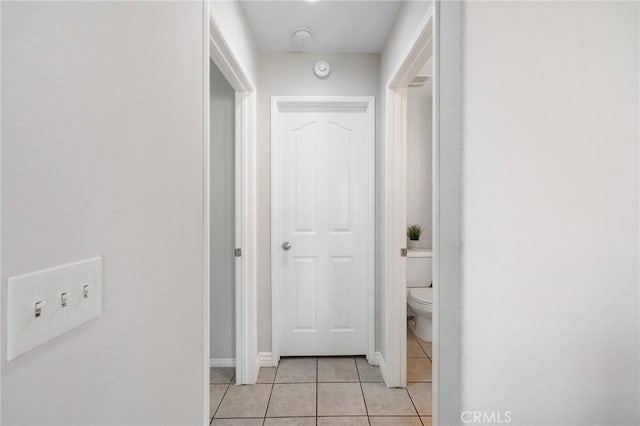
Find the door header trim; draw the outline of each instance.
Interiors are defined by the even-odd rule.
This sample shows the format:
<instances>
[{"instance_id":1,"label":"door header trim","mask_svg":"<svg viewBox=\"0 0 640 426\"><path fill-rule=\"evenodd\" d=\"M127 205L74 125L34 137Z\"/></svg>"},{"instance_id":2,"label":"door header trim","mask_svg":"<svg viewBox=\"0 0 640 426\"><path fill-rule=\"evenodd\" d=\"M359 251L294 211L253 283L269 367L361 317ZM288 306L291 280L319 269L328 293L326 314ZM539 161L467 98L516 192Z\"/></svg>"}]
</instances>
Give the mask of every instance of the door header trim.
<instances>
[{"instance_id":1,"label":"door header trim","mask_svg":"<svg viewBox=\"0 0 640 426\"><path fill-rule=\"evenodd\" d=\"M290 110L322 110L326 109L353 110L353 112L365 112L374 105L375 97L328 96L326 97L318 96L308 96L304 97L292 96L272 96L272 107L276 108L280 111L285 112L293 112Z\"/></svg>"}]
</instances>

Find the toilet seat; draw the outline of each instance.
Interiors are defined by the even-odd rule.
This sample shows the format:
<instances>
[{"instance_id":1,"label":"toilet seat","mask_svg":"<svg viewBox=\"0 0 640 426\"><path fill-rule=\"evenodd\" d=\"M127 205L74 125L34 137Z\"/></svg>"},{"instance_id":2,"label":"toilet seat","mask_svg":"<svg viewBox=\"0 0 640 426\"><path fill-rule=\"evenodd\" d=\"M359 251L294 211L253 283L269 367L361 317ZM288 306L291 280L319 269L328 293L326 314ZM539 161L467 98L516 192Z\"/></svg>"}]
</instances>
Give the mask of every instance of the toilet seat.
<instances>
[{"instance_id":1,"label":"toilet seat","mask_svg":"<svg viewBox=\"0 0 640 426\"><path fill-rule=\"evenodd\" d=\"M408 299L412 302L422 305L428 306L432 306L433 302L433 288L420 287L418 288L408 288Z\"/></svg>"}]
</instances>

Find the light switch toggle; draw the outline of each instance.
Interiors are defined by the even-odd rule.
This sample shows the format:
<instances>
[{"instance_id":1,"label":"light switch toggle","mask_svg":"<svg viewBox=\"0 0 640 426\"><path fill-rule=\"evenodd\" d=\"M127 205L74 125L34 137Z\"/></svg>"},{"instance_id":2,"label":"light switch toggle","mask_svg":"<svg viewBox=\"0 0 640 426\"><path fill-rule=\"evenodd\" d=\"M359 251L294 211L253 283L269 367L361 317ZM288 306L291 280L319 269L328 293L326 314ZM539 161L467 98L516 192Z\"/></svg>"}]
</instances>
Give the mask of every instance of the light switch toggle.
<instances>
[{"instance_id":1,"label":"light switch toggle","mask_svg":"<svg viewBox=\"0 0 640 426\"><path fill-rule=\"evenodd\" d=\"M46 301L39 301L35 303L35 318L39 318L42 314L42 310L47 303Z\"/></svg>"},{"instance_id":2,"label":"light switch toggle","mask_svg":"<svg viewBox=\"0 0 640 426\"><path fill-rule=\"evenodd\" d=\"M89 289L93 287L93 285L89 284L84 284L83 289L83 298L85 298L85 299L89 297Z\"/></svg>"},{"instance_id":3,"label":"light switch toggle","mask_svg":"<svg viewBox=\"0 0 640 426\"><path fill-rule=\"evenodd\" d=\"M63 292L61 295L61 307L67 307L69 299L72 293L70 292Z\"/></svg>"}]
</instances>

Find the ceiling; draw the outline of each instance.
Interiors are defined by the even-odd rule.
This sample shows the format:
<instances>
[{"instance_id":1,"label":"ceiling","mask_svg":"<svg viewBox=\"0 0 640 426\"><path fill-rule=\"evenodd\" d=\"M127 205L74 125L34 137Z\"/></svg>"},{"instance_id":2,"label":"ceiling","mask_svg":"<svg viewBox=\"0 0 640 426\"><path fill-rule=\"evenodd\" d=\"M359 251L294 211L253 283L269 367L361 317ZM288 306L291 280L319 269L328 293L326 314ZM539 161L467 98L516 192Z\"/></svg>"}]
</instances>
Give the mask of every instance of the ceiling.
<instances>
[{"instance_id":1,"label":"ceiling","mask_svg":"<svg viewBox=\"0 0 640 426\"><path fill-rule=\"evenodd\" d=\"M287 52L294 51L317 52L373 53L381 52L388 33L391 29L401 1L305 1L246 1L242 0L242 5L251 27L259 50L267 52ZM311 29L313 36L312 41L303 49L295 45L292 39L293 32L300 27Z\"/></svg>"}]
</instances>

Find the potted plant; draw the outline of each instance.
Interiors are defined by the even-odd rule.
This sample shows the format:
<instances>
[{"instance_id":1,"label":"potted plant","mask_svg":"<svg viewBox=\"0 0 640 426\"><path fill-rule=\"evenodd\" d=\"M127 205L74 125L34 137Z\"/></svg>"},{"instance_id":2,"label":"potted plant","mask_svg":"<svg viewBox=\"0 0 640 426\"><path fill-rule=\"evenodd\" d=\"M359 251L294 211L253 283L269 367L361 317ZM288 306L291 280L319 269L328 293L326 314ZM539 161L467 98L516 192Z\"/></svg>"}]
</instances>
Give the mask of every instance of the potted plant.
<instances>
[{"instance_id":1,"label":"potted plant","mask_svg":"<svg viewBox=\"0 0 640 426\"><path fill-rule=\"evenodd\" d=\"M418 224L414 224L407 227L407 232L408 242L407 247L410 249L414 249L418 248L419 244L420 237L424 229Z\"/></svg>"}]
</instances>

